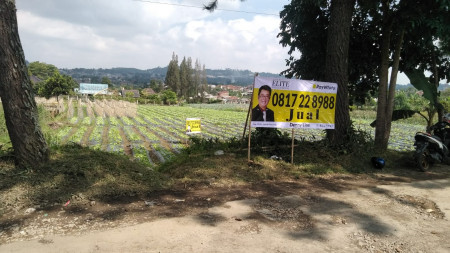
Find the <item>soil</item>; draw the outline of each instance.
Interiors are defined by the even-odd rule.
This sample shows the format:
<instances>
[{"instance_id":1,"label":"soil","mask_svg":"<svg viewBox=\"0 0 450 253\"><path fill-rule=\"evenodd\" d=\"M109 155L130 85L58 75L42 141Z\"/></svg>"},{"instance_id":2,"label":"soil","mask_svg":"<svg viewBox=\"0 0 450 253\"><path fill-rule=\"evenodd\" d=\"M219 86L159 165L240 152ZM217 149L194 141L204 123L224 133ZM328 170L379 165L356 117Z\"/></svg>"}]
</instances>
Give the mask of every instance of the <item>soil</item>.
<instances>
[{"instance_id":1,"label":"soil","mask_svg":"<svg viewBox=\"0 0 450 253\"><path fill-rule=\"evenodd\" d=\"M0 217L0 252L297 252L450 252L450 166L436 165L430 172L419 172L409 169L360 175L332 175L299 179L295 181L269 181L259 184L227 187L214 185L185 188L181 186L176 190L158 192L145 199L129 199L107 204L88 201L83 205L77 205L67 202L48 210L29 208L9 217Z\"/></svg>"}]
</instances>

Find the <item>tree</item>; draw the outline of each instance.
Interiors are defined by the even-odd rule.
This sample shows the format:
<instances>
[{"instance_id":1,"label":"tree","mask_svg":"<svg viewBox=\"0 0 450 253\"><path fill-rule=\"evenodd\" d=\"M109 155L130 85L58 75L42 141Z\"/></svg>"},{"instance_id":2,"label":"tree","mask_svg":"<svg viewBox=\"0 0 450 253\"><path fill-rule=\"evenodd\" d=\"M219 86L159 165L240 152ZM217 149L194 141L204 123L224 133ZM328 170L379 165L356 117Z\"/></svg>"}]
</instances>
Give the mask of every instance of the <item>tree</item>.
<instances>
[{"instance_id":1,"label":"tree","mask_svg":"<svg viewBox=\"0 0 450 253\"><path fill-rule=\"evenodd\" d=\"M166 75L165 82L168 87L177 94L179 93L181 84L180 79L180 73L178 63L178 56L173 53L171 61L169 63Z\"/></svg>"},{"instance_id":2,"label":"tree","mask_svg":"<svg viewBox=\"0 0 450 253\"><path fill-rule=\"evenodd\" d=\"M158 93L163 90L164 86L163 88L163 82L161 80L153 79L150 82L150 88L157 93Z\"/></svg>"},{"instance_id":3,"label":"tree","mask_svg":"<svg viewBox=\"0 0 450 253\"><path fill-rule=\"evenodd\" d=\"M348 55L350 36L350 29L352 22L352 16L355 0L332 0L331 5L330 24L328 28L327 39L327 46L325 62L325 81L337 83L338 87L335 112L335 129L327 129L327 139L335 145L345 143L348 141L348 133L351 125L350 121L348 95L348 91L347 87L348 83Z\"/></svg>"},{"instance_id":4,"label":"tree","mask_svg":"<svg viewBox=\"0 0 450 253\"><path fill-rule=\"evenodd\" d=\"M203 64L200 77L201 76L200 80L201 84L201 99L203 103L205 98L205 93L207 90L207 75L206 68L205 64Z\"/></svg>"},{"instance_id":5,"label":"tree","mask_svg":"<svg viewBox=\"0 0 450 253\"><path fill-rule=\"evenodd\" d=\"M330 21L330 16L331 10L330 5L331 1L327 0L314 1L294 0L280 12L281 19L280 32L278 35L281 44L289 49L288 53L289 57L286 61L288 68L281 73L289 78L293 77L308 80L325 80L325 65L327 45L327 33ZM352 18L353 22L351 27L348 57L348 78L349 104L364 104L367 98L374 95L375 91L378 86L378 75L377 70L379 55L379 48L375 47L378 37L378 29L373 22L369 22L367 17L371 16L366 6L355 5ZM301 52L301 56L296 58L297 52Z\"/></svg>"},{"instance_id":6,"label":"tree","mask_svg":"<svg viewBox=\"0 0 450 253\"><path fill-rule=\"evenodd\" d=\"M125 93L125 97L129 99L135 98L134 97L134 92L130 91L126 91Z\"/></svg>"},{"instance_id":7,"label":"tree","mask_svg":"<svg viewBox=\"0 0 450 253\"><path fill-rule=\"evenodd\" d=\"M292 0L290 4L286 5L280 13L281 20L280 33L276 36L280 39L280 43L284 47L289 47L288 55L290 56L286 61L287 69L280 73L289 78L293 77L308 80L323 80L323 66L325 65L326 39L326 28L329 22L329 12L326 0L319 3L312 1ZM297 51L302 53L300 58L296 59L294 55Z\"/></svg>"},{"instance_id":8,"label":"tree","mask_svg":"<svg viewBox=\"0 0 450 253\"><path fill-rule=\"evenodd\" d=\"M177 102L177 96L175 92L171 90L164 90L161 96L164 103L165 104L171 105L172 104L176 104Z\"/></svg>"},{"instance_id":9,"label":"tree","mask_svg":"<svg viewBox=\"0 0 450 253\"><path fill-rule=\"evenodd\" d=\"M201 91L201 65L198 59L196 59L195 64L194 72L193 77L193 84L195 93L194 94L194 98L198 98Z\"/></svg>"},{"instance_id":10,"label":"tree","mask_svg":"<svg viewBox=\"0 0 450 253\"><path fill-rule=\"evenodd\" d=\"M179 97L183 97L186 99L188 99L188 92L190 80L190 71L188 68L187 62L185 57L183 57L183 59L180 65L180 92L178 95Z\"/></svg>"},{"instance_id":11,"label":"tree","mask_svg":"<svg viewBox=\"0 0 450 253\"><path fill-rule=\"evenodd\" d=\"M102 77L101 84L108 84L108 88L109 88L113 85L112 84L111 80L107 77L105 76L106 77Z\"/></svg>"},{"instance_id":12,"label":"tree","mask_svg":"<svg viewBox=\"0 0 450 253\"><path fill-rule=\"evenodd\" d=\"M161 99L160 95L156 94L152 94L148 96L148 98L150 102L155 104L159 104L161 103Z\"/></svg>"},{"instance_id":13,"label":"tree","mask_svg":"<svg viewBox=\"0 0 450 253\"><path fill-rule=\"evenodd\" d=\"M446 40L450 31L450 25L448 3L445 1L423 1L418 3L404 0L398 1L382 0L381 5L382 20L381 53L380 73L379 76L380 82L378 102L376 131L375 132L375 142L376 148L380 151L386 151L390 134L392 113L394 104L395 88L398 70L403 70L408 76L412 84L418 88L424 90L424 96L430 98L430 102L439 112L439 119L443 114L443 107L438 103L437 94L437 87L441 78L444 74L438 70L437 65L439 50L434 46L433 42L438 38ZM416 47L416 51L409 51L413 56L404 55L402 66L400 60L402 53L402 46L404 39L412 36L416 38L411 44L423 44L421 48ZM424 71L427 64L429 66L429 70L433 73L430 82L424 81ZM388 66L392 66L391 76L388 84ZM389 58L390 54L393 57L390 65ZM406 47L410 47L410 43L406 43ZM426 94L429 90L432 94ZM427 124L431 124L430 120ZM425 44L421 43L423 40Z\"/></svg>"},{"instance_id":14,"label":"tree","mask_svg":"<svg viewBox=\"0 0 450 253\"><path fill-rule=\"evenodd\" d=\"M332 0L330 6L328 1L306 1L294 0L279 14L282 18L281 31L277 37L281 37L280 43L284 46L290 46L289 52L290 58L285 62L289 68L281 73L289 77L294 77L306 79L320 80L337 83L338 89L336 104L335 125L335 129L331 130L327 130L327 139L333 144L338 145L347 141L347 134L350 127L348 83L349 76L348 71L350 34L352 21L353 9L355 4L355 0ZM300 60L296 60L292 54L299 49L302 53Z\"/></svg>"},{"instance_id":15,"label":"tree","mask_svg":"<svg viewBox=\"0 0 450 253\"><path fill-rule=\"evenodd\" d=\"M57 67L51 64L42 63L38 61L34 62L32 62L28 64L28 68L29 74L38 77L41 81L45 81L53 75L55 71L58 71Z\"/></svg>"},{"instance_id":16,"label":"tree","mask_svg":"<svg viewBox=\"0 0 450 253\"><path fill-rule=\"evenodd\" d=\"M31 78L33 90L35 94L38 94L40 88L48 78L50 78L54 73L55 72L59 71L54 65L36 61L37 62L32 62L28 64L28 73L30 77L33 76L37 77L39 80L35 84Z\"/></svg>"},{"instance_id":17,"label":"tree","mask_svg":"<svg viewBox=\"0 0 450 253\"><path fill-rule=\"evenodd\" d=\"M187 99L189 99L191 97L195 97L194 85L193 74L193 70L192 59L193 58L189 57L187 59L187 68L189 72L188 86L187 95Z\"/></svg>"},{"instance_id":18,"label":"tree","mask_svg":"<svg viewBox=\"0 0 450 253\"><path fill-rule=\"evenodd\" d=\"M77 84L70 76L66 75L62 75L57 71L55 71L53 75L49 78L39 87L38 94L39 95L46 97L47 99L51 97L56 96L58 101L58 96L61 95L67 95L73 93L73 89L77 86Z\"/></svg>"},{"instance_id":19,"label":"tree","mask_svg":"<svg viewBox=\"0 0 450 253\"><path fill-rule=\"evenodd\" d=\"M14 0L0 1L0 94L3 105L6 124L14 152L14 156L16 164L19 168L29 168L42 165L49 160L49 149L40 127L39 123L37 106L34 97L25 61L25 58L19 36L17 24L16 9Z\"/></svg>"},{"instance_id":20,"label":"tree","mask_svg":"<svg viewBox=\"0 0 450 253\"><path fill-rule=\"evenodd\" d=\"M413 5L412 11L418 8L421 12L415 13L410 25L412 29L405 36L404 48L401 53L402 60L400 64L400 69L405 72L414 87L423 91L425 97L431 102L435 109L438 109L439 118L442 118L444 108L440 103L438 98L439 94L437 89L441 80L447 79L448 83L450 76L450 52L448 46L450 42L450 23L448 5L443 1L434 1L430 3L426 2L424 3L420 2L420 6ZM431 73L430 77L425 77L424 72L427 71Z\"/></svg>"}]
</instances>

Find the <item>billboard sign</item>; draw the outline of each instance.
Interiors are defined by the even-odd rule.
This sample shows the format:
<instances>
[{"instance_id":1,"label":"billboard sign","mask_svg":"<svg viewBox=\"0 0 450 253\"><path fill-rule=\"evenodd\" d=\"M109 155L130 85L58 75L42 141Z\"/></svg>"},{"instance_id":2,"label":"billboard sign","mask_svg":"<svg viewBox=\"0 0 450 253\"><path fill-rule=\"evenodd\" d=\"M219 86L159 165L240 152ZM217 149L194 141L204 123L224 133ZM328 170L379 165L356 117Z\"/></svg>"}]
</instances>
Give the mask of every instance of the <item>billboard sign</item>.
<instances>
[{"instance_id":1,"label":"billboard sign","mask_svg":"<svg viewBox=\"0 0 450 253\"><path fill-rule=\"evenodd\" d=\"M296 79L292 79L256 76L253 90L251 126L254 127L277 128L295 128L334 129L335 121L335 114L337 87L336 83L321 82Z\"/></svg>"}]
</instances>

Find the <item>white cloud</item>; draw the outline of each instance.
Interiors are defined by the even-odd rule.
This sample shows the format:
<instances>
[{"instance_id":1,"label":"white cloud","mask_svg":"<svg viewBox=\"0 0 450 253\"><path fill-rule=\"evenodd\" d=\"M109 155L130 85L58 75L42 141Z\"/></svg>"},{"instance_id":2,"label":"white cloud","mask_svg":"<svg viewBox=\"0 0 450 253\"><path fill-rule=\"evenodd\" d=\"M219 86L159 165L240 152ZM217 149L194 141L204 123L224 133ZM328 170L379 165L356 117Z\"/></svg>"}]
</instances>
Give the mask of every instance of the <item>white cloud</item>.
<instances>
[{"instance_id":1,"label":"white cloud","mask_svg":"<svg viewBox=\"0 0 450 253\"><path fill-rule=\"evenodd\" d=\"M226 68L247 69L255 71L279 72L284 69L284 60L287 56L287 50L280 46L276 37L278 33L279 18L275 16L266 16L220 11L210 13L199 8L193 8L174 5L125 0L110 1L102 0L91 1L85 0L74 1L64 0L42 0L38 1L18 1L18 19L20 36L27 60L46 62L61 68L83 67L88 68L131 67L145 69L167 65L174 51L181 60L183 56L198 60L208 68ZM254 0L249 0L243 3L238 0L220 0L219 9L239 10L247 5L252 6ZM198 6L209 1L196 1L192 0L178 1L165 0L161 2L183 5Z\"/></svg>"}]
</instances>

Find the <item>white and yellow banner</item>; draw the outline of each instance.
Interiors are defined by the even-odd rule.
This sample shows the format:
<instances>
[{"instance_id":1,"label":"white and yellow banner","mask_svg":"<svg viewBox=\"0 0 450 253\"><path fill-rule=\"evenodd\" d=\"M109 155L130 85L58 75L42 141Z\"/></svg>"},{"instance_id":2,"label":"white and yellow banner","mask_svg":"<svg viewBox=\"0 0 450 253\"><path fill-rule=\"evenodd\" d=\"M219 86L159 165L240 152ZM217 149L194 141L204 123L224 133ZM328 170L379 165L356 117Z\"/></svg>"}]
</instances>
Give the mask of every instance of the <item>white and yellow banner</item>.
<instances>
[{"instance_id":1,"label":"white and yellow banner","mask_svg":"<svg viewBox=\"0 0 450 253\"><path fill-rule=\"evenodd\" d=\"M335 123L335 114L337 87L337 83L332 83L294 79L266 77L256 76L253 92L251 127L281 128L304 128L327 129L334 129Z\"/></svg>"},{"instance_id":2,"label":"white and yellow banner","mask_svg":"<svg viewBox=\"0 0 450 253\"><path fill-rule=\"evenodd\" d=\"M201 133L201 119L199 118L186 118L186 134L190 134Z\"/></svg>"}]
</instances>

